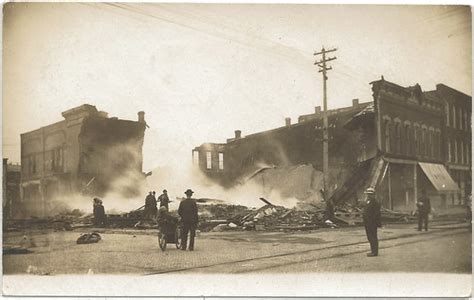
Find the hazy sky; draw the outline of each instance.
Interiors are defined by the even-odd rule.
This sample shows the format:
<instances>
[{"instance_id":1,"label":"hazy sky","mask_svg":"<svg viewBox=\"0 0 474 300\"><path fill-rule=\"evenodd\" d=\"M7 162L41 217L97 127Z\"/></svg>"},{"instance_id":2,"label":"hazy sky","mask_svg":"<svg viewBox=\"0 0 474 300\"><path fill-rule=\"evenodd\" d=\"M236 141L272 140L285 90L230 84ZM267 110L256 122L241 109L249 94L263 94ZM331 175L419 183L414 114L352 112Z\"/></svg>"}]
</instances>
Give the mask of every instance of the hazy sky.
<instances>
[{"instance_id":1,"label":"hazy sky","mask_svg":"<svg viewBox=\"0 0 474 300\"><path fill-rule=\"evenodd\" d=\"M352 98L359 98L361 102L372 101L369 82L376 80L383 74L385 79L403 85L420 84L423 90L433 90L437 83L443 83L471 95L471 13L469 7L440 6L402 6L240 5L157 4L40 3L8 3L4 8L3 107L3 156L13 161L20 161L20 134L62 119L60 112L87 102L116 117L136 120L138 111L144 110L149 128L146 132L144 150L144 170L164 165L176 165L185 160L190 161L192 148L204 142L223 142L239 128L244 135L281 126L287 116L296 122L298 115L311 113L322 100L322 79L315 66L313 52L323 47L337 47L328 82L329 108L349 106Z\"/></svg>"}]
</instances>

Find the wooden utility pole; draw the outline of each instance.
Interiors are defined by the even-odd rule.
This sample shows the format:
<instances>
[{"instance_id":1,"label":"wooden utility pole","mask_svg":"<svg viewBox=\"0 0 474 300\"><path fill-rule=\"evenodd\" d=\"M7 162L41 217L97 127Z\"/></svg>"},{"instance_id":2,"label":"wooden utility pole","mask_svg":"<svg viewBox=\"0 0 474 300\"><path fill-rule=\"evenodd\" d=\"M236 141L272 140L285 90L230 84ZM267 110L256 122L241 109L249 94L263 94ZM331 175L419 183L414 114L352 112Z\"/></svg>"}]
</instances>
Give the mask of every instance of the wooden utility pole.
<instances>
[{"instance_id":1,"label":"wooden utility pole","mask_svg":"<svg viewBox=\"0 0 474 300\"><path fill-rule=\"evenodd\" d=\"M322 55L322 59L313 63L320 68L318 72L322 73L323 77L323 182L324 194L325 200L327 200L328 190L328 169L329 171L328 164L328 125L327 102L327 82L328 78L326 73L333 68L327 66L327 62L337 59L334 57L327 58L326 54L337 50L336 48L327 50L323 47L321 51L313 53L315 56Z\"/></svg>"}]
</instances>

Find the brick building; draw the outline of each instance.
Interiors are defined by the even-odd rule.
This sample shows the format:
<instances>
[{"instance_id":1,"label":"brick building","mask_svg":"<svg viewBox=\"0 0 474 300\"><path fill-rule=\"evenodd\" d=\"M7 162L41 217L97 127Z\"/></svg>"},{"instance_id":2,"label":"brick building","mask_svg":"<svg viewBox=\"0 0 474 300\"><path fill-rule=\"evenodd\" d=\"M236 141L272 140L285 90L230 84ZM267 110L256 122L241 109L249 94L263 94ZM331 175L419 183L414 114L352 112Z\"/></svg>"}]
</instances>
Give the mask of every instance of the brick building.
<instances>
[{"instance_id":1,"label":"brick building","mask_svg":"<svg viewBox=\"0 0 474 300\"><path fill-rule=\"evenodd\" d=\"M107 117L107 113L98 111L95 106L85 104L63 112L64 120L26 133L21 134L21 180L22 206L25 214L45 215L55 198L78 193L82 193L99 196L103 195L110 189L113 182L122 175L132 173L137 176L129 176L139 180L142 174L142 149L145 127L144 113L140 111L138 121L121 120ZM133 193L138 183L131 180L129 186L123 187L122 193Z\"/></svg>"},{"instance_id":2,"label":"brick building","mask_svg":"<svg viewBox=\"0 0 474 300\"><path fill-rule=\"evenodd\" d=\"M471 97L440 83L437 87L438 94L446 101L445 110L445 122L446 138L444 147L447 154L445 158L445 163L449 172L460 188L460 192L452 195L446 202L451 205L463 205L467 195L471 193L472 187L472 181L471 142L471 124L472 102Z\"/></svg>"},{"instance_id":3,"label":"brick building","mask_svg":"<svg viewBox=\"0 0 474 300\"><path fill-rule=\"evenodd\" d=\"M344 202L348 198L361 197L361 192L366 185L376 186L385 208L401 211L412 211L416 209L416 202L423 188L432 199L432 205L435 210L443 210L464 204L471 185L471 165L468 157L471 150L470 125L471 97L441 84L437 85L436 90L423 92L418 84L411 87L403 87L382 79L371 83L374 97L374 112L354 117L345 127L353 131L367 131L367 128L375 127L376 135L372 137L376 142L375 146L378 158L380 171L371 173L376 177L364 182L346 182L345 191L336 192L334 196ZM453 105L456 112L456 117L462 116L462 128L460 122L452 123ZM454 160L454 152L459 159Z\"/></svg>"},{"instance_id":4,"label":"brick building","mask_svg":"<svg viewBox=\"0 0 474 300\"><path fill-rule=\"evenodd\" d=\"M436 90L423 92L420 86L403 87L383 79L372 82L374 102L359 103L355 99L351 107L328 111L329 127L329 193L335 202L356 202L364 199L363 190L369 186L376 187L385 207L400 211L413 211L416 206L416 201L423 188L432 198L434 209L441 209L464 204L467 195L471 189L471 128L470 124L471 106L471 97L442 84L437 85ZM287 118L285 126L271 130L242 137L240 131L235 131L235 137L222 144L207 143L195 148L193 152L193 162L208 177L225 186L232 186L262 166L284 166L310 163L317 169L322 169L322 116L319 106L313 114L300 116L297 124L291 124Z\"/></svg>"},{"instance_id":5,"label":"brick building","mask_svg":"<svg viewBox=\"0 0 474 300\"><path fill-rule=\"evenodd\" d=\"M271 130L248 135L243 137L240 130L236 130L233 138L228 139L226 143L207 143L193 149L193 162L206 176L227 187L231 186L242 180L264 166L288 166L302 164L311 164L317 169L322 169L322 109L318 106L313 114L299 116L298 123L292 124L288 117L285 121L284 126ZM359 103L358 99L354 99L352 106L328 111L329 134L331 138L329 144L330 189L336 187L346 175L347 171L357 161L375 155L368 150L360 147L351 132L343 127L348 120L371 105L371 102Z\"/></svg>"}]
</instances>

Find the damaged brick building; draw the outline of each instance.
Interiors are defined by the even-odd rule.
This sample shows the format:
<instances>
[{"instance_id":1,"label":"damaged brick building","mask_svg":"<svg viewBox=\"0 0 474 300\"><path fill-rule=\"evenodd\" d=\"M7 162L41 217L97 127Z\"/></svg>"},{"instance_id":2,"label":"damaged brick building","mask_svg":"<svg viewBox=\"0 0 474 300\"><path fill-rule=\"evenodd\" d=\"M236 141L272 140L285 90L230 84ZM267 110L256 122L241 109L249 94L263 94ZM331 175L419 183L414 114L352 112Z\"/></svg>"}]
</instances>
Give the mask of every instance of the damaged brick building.
<instances>
[{"instance_id":1,"label":"damaged brick building","mask_svg":"<svg viewBox=\"0 0 474 300\"><path fill-rule=\"evenodd\" d=\"M376 187L384 207L399 211L415 211L417 198L423 188L433 199L433 206L437 211L463 206L471 189L471 97L442 84L437 85L436 90L423 92L420 86L403 87L382 79L371 83L374 101L359 104L357 100L349 107L328 111L329 127L329 194L336 203L354 203L364 200L363 190L369 186ZM286 165L311 164L317 169L322 170L322 114L318 106L313 114L300 116L297 124L291 124L287 119L286 126L244 137L237 130L235 137L222 144L207 143L195 148L193 152L193 162L207 176L225 186L231 186L263 165Z\"/></svg>"},{"instance_id":2,"label":"damaged brick building","mask_svg":"<svg viewBox=\"0 0 474 300\"><path fill-rule=\"evenodd\" d=\"M251 175L264 166L287 166L303 164L311 164L317 169L322 169L322 114L321 107L317 106L313 114L300 116L297 123L291 125L291 120L287 118L284 126L268 131L253 134L242 137L240 130L235 131L235 137L228 139L226 144L207 143L195 148L193 152L193 160L195 165L210 178L227 187L231 186ZM328 111L329 137L329 155L330 178L333 188L338 181L337 179L345 177L347 172L358 160L367 158L375 154L359 147L350 131L343 127L355 114L359 113L371 105L371 102L359 103L359 99L354 99L352 106Z\"/></svg>"},{"instance_id":3,"label":"damaged brick building","mask_svg":"<svg viewBox=\"0 0 474 300\"><path fill-rule=\"evenodd\" d=\"M65 197L79 193L97 196L102 196L112 188L112 184L122 176L126 175L128 179L116 192L125 195L131 195L137 192L139 181L143 179L142 166L142 149L146 124L143 111L138 113L138 121L122 120L114 117L110 119L105 112L98 111L95 106L85 104L63 112L64 120L26 133L21 134L21 196L23 211L27 214L45 215L56 197Z\"/></svg>"}]
</instances>

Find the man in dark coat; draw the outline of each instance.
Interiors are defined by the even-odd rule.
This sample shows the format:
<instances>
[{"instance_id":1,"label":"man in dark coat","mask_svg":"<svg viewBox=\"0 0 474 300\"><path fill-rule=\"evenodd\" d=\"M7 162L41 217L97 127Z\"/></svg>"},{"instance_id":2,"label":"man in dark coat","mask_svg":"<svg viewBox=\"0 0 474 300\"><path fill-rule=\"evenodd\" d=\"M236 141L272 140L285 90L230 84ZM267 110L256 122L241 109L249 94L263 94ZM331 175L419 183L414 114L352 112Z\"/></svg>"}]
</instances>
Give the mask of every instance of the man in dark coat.
<instances>
[{"instance_id":1,"label":"man in dark coat","mask_svg":"<svg viewBox=\"0 0 474 300\"><path fill-rule=\"evenodd\" d=\"M431 211L431 206L429 197L427 197L425 189L422 189L422 194L417 203L418 211L418 231L422 231L423 224L426 232L427 230L428 232L428 220L429 214Z\"/></svg>"},{"instance_id":2,"label":"man in dark coat","mask_svg":"<svg viewBox=\"0 0 474 300\"><path fill-rule=\"evenodd\" d=\"M366 234L371 248L371 252L366 255L370 257L378 256L378 245L377 228L381 226L381 216L380 212L381 206L378 202L375 196L375 189L369 187L365 192L367 195L367 203L364 209L363 216Z\"/></svg>"},{"instance_id":3,"label":"man in dark coat","mask_svg":"<svg viewBox=\"0 0 474 300\"><path fill-rule=\"evenodd\" d=\"M94 221L94 225L99 226L97 227L102 227L106 225L106 219L105 210L101 200L98 198L94 198L93 209Z\"/></svg>"},{"instance_id":4,"label":"man in dark coat","mask_svg":"<svg viewBox=\"0 0 474 300\"><path fill-rule=\"evenodd\" d=\"M190 233L189 251L194 251L194 242L195 234L198 222L198 210L197 205L195 200L191 198L191 197L194 192L189 188L185 193L187 197L185 200L181 201L178 209L178 213L181 218L183 225L182 239L181 242L182 246L181 250L186 250L188 233Z\"/></svg>"},{"instance_id":5,"label":"man in dark coat","mask_svg":"<svg viewBox=\"0 0 474 300\"><path fill-rule=\"evenodd\" d=\"M153 194L153 192L149 192L145 199L144 218L146 219L150 219L156 216L157 212L157 204L156 199Z\"/></svg>"},{"instance_id":6,"label":"man in dark coat","mask_svg":"<svg viewBox=\"0 0 474 300\"><path fill-rule=\"evenodd\" d=\"M167 189L163 190L163 194L161 194L158 198L159 203L160 201L160 208L162 207L166 207L169 211L169 202L170 202L169 198L167 194Z\"/></svg>"}]
</instances>

